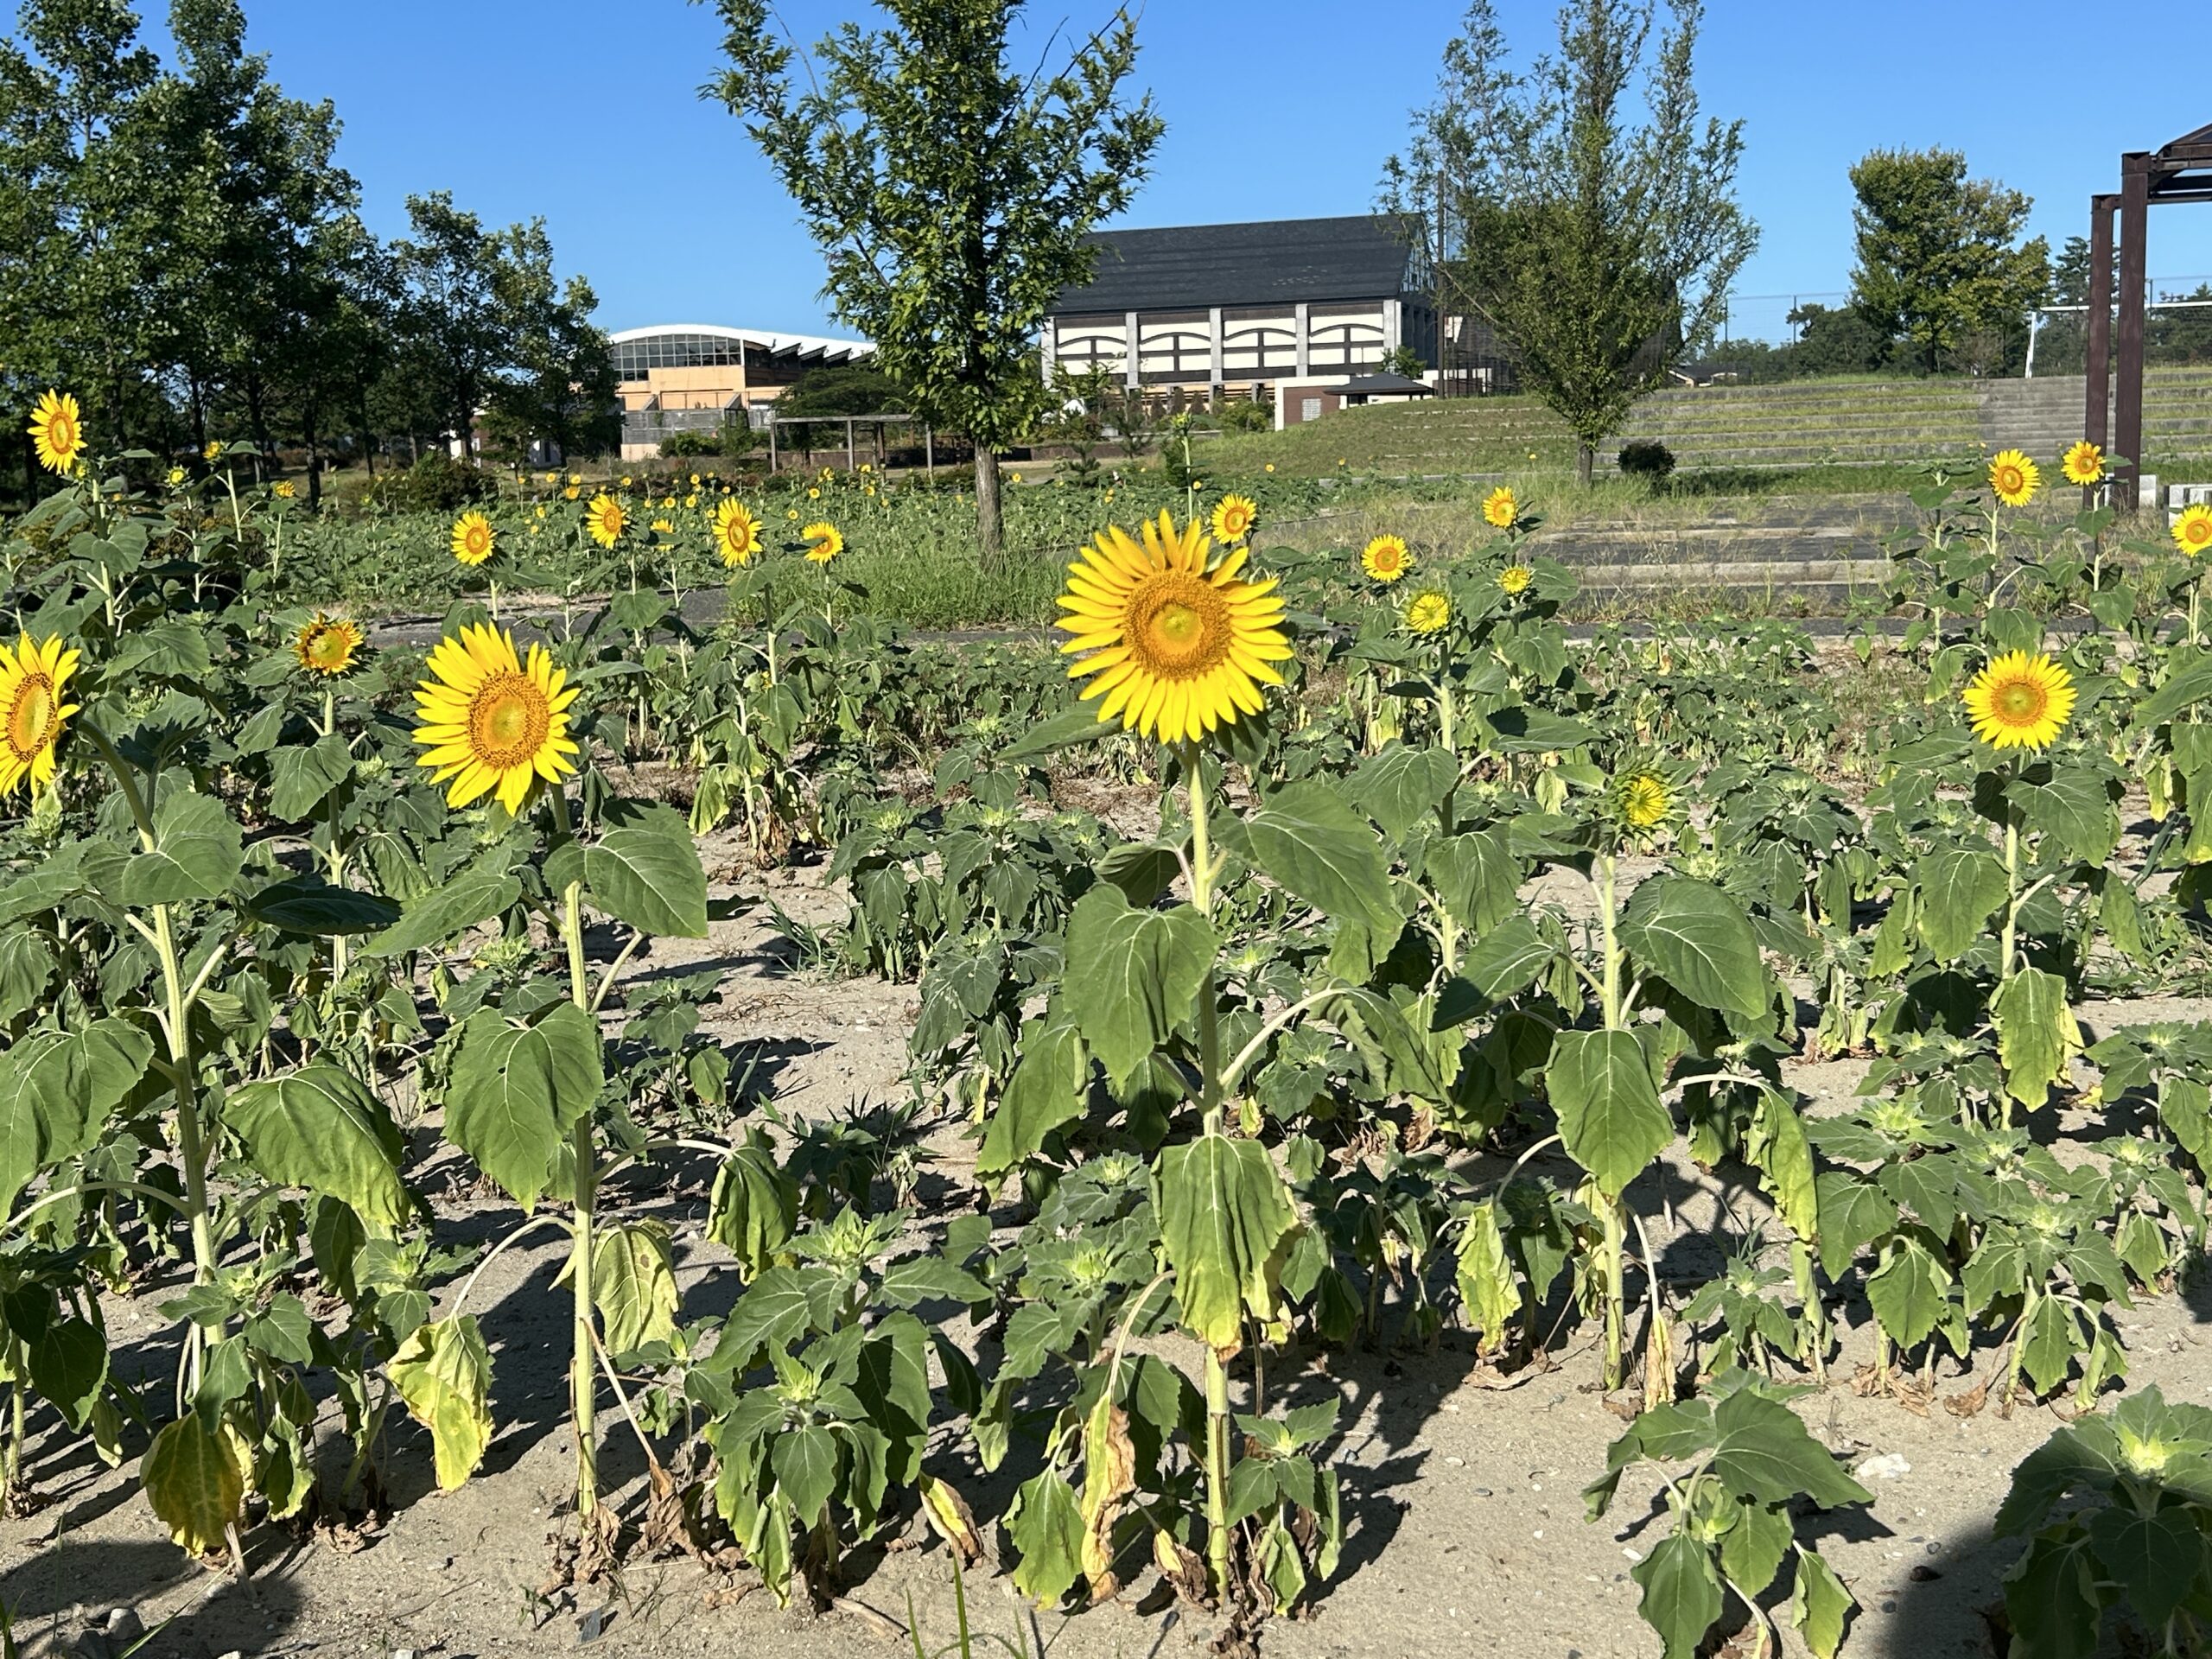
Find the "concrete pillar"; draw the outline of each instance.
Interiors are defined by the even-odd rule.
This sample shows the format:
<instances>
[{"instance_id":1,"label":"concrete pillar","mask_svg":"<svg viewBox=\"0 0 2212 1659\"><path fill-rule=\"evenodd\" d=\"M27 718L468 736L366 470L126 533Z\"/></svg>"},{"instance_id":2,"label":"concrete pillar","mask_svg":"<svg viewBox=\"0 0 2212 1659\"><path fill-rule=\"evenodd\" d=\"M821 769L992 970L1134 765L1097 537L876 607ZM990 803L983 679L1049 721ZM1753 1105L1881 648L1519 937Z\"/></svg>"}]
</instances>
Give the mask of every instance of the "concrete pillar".
<instances>
[{"instance_id":1,"label":"concrete pillar","mask_svg":"<svg viewBox=\"0 0 2212 1659\"><path fill-rule=\"evenodd\" d=\"M1311 374L1310 353L1311 338L1308 302L1300 302L1295 306L1295 373L1302 380Z\"/></svg>"},{"instance_id":2,"label":"concrete pillar","mask_svg":"<svg viewBox=\"0 0 2212 1659\"><path fill-rule=\"evenodd\" d=\"M1219 396L1225 381L1224 329L1223 308L1217 306L1209 308L1210 344L1210 390L1212 396Z\"/></svg>"},{"instance_id":3,"label":"concrete pillar","mask_svg":"<svg viewBox=\"0 0 2212 1659\"><path fill-rule=\"evenodd\" d=\"M1128 389L1135 391L1141 386L1139 315L1135 310L1125 313L1125 343L1127 354L1125 383Z\"/></svg>"}]
</instances>

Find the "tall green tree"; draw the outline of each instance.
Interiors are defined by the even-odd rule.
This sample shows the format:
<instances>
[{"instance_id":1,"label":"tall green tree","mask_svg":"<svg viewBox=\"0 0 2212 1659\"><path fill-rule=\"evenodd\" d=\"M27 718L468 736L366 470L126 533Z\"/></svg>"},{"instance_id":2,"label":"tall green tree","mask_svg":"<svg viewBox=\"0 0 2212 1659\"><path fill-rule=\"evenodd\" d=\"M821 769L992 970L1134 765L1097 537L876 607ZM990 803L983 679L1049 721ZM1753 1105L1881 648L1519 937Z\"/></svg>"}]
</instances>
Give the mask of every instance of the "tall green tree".
<instances>
[{"instance_id":1,"label":"tall green tree","mask_svg":"<svg viewBox=\"0 0 2212 1659\"><path fill-rule=\"evenodd\" d=\"M1852 168L1858 264L1853 276L1853 308L1887 337L1904 341L1929 373L1944 368L1978 332L2024 335L2029 311L2046 300L2050 275L2048 242L2043 237L2021 241L2032 200L1993 180L1969 180L1963 153L1936 148L1925 150L1873 150Z\"/></svg>"},{"instance_id":2,"label":"tall green tree","mask_svg":"<svg viewBox=\"0 0 2212 1659\"><path fill-rule=\"evenodd\" d=\"M1383 206L1409 216L1444 205L1451 283L1510 346L1522 378L1557 412L1578 439L1578 479L1588 482L1598 448L1678 358L1703 350L1721 322L1728 284L1757 245L1757 229L1733 199L1742 123L1701 119L1693 68L1701 8L1695 0L1668 0L1662 28L1655 0L1573 0L1557 13L1557 48L1516 71L1491 0L1475 0L1446 52L1438 102L1416 114L1409 150L1385 164ZM1640 87L1644 109L1639 120L1626 107Z\"/></svg>"},{"instance_id":3,"label":"tall green tree","mask_svg":"<svg viewBox=\"0 0 2212 1659\"><path fill-rule=\"evenodd\" d=\"M981 556L995 563L1002 543L998 452L1028 431L1044 401L1034 338L1060 292L1090 279L1094 256L1084 235L1127 205L1142 181L1164 125L1148 98L1123 96L1138 52L1134 20L1121 9L1051 76L1009 62L1009 31L1025 0L882 0L890 26L870 32L848 22L818 45L807 92L795 92L789 73L794 52L772 23L769 0L717 0L730 67L709 89L741 117L793 198L829 263L825 293L839 318L875 342L878 365L906 390L917 414L973 442Z\"/></svg>"}]
</instances>

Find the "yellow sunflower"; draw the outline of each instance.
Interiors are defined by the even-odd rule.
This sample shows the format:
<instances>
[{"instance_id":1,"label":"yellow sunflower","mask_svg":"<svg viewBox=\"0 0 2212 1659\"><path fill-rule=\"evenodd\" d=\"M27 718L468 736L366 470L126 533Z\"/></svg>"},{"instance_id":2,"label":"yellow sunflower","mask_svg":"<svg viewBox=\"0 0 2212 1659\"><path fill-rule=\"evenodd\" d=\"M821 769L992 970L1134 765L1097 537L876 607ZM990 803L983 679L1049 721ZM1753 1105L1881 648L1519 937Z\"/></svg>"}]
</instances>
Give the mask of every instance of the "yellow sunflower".
<instances>
[{"instance_id":1,"label":"yellow sunflower","mask_svg":"<svg viewBox=\"0 0 2212 1659\"><path fill-rule=\"evenodd\" d=\"M495 536L493 525L483 512L472 510L462 514L454 524L449 539L450 550L456 561L471 567L480 567L491 558L494 550Z\"/></svg>"},{"instance_id":2,"label":"yellow sunflower","mask_svg":"<svg viewBox=\"0 0 2212 1659\"><path fill-rule=\"evenodd\" d=\"M319 611L296 634L293 650L302 669L327 677L336 677L348 671L365 639L360 628L350 620L331 617Z\"/></svg>"},{"instance_id":3,"label":"yellow sunflower","mask_svg":"<svg viewBox=\"0 0 2212 1659\"><path fill-rule=\"evenodd\" d=\"M1501 570L1497 576L1497 586L1507 596L1516 596L1526 591L1532 582L1535 573L1529 566L1516 563Z\"/></svg>"},{"instance_id":4,"label":"yellow sunflower","mask_svg":"<svg viewBox=\"0 0 2212 1659\"><path fill-rule=\"evenodd\" d=\"M604 549L612 550L620 539L627 525L627 515L620 501L602 491L593 498L586 511L586 525L591 539Z\"/></svg>"},{"instance_id":5,"label":"yellow sunflower","mask_svg":"<svg viewBox=\"0 0 2212 1659\"><path fill-rule=\"evenodd\" d=\"M807 545L804 556L808 561L824 565L837 557L845 546L843 537L835 525L825 520L805 524L799 533Z\"/></svg>"},{"instance_id":6,"label":"yellow sunflower","mask_svg":"<svg viewBox=\"0 0 2212 1659\"><path fill-rule=\"evenodd\" d=\"M1209 522L1214 537L1226 546L1243 542L1254 528L1256 518L1256 505L1249 498L1232 493L1224 496L1212 509Z\"/></svg>"},{"instance_id":7,"label":"yellow sunflower","mask_svg":"<svg viewBox=\"0 0 2212 1659\"><path fill-rule=\"evenodd\" d=\"M1651 772L1638 771L1627 775L1617 781L1613 795L1621 818L1633 828L1648 830L1664 821L1672 806L1672 791L1666 781Z\"/></svg>"},{"instance_id":8,"label":"yellow sunflower","mask_svg":"<svg viewBox=\"0 0 2212 1659\"><path fill-rule=\"evenodd\" d=\"M2171 532L2177 545L2184 555L2195 558L2212 550L2212 507L2196 504L2184 509L2172 524Z\"/></svg>"},{"instance_id":9,"label":"yellow sunflower","mask_svg":"<svg viewBox=\"0 0 2212 1659\"><path fill-rule=\"evenodd\" d=\"M219 458L223 452L223 446L219 440L208 440L204 446L202 452L203 460L211 464Z\"/></svg>"},{"instance_id":10,"label":"yellow sunflower","mask_svg":"<svg viewBox=\"0 0 2212 1659\"><path fill-rule=\"evenodd\" d=\"M418 722L413 741L428 750L416 763L433 771L433 783L449 784L448 804L458 809L492 791L510 813L518 812L537 779L556 784L575 766L570 759L580 748L568 735L568 709L578 695L542 645L531 645L526 665L518 660L512 634L487 625L463 628L458 639L442 638L428 658L429 676L416 685Z\"/></svg>"},{"instance_id":11,"label":"yellow sunflower","mask_svg":"<svg viewBox=\"0 0 2212 1659\"><path fill-rule=\"evenodd\" d=\"M1394 534L1382 534L1374 537L1366 544L1361 555L1361 564L1367 575L1375 581L1387 584L1397 582L1413 568L1414 560L1402 538Z\"/></svg>"},{"instance_id":12,"label":"yellow sunflower","mask_svg":"<svg viewBox=\"0 0 2212 1659\"><path fill-rule=\"evenodd\" d=\"M2031 503L2041 486L2040 470L2034 461L2020 450L2010 449L2000 452L1990 462L1987 477L1990 488L2005 505L2018 507Z\"/></svg>"},{"instance_id":13,"label":"yellow sunflower","mask_svg":"<svg viewBox=\"0 0 2212 1659\"><path fill-rule=\"evenodd\" d=\"M1426 635L1440 632L1448 626L1452 619L1452 604L1449 595L1443 589L1432 588L1415 594L1408 601L1403 613L1404 625L1413 632Z\"/></svg>"},{"instance_id":14,"label":"yellow sunflower","mask_svg":"<svg viewBox=\"0 0 2212 1659\"><path fill-rule=\"evenodd\" d=\"M562 493L564 499L573 502L580 498L581 491L580 486L575 485L569 485L563 489Z\"/></svg>"},{"instance_id":15,"label":"yellow sunflower","mask_svg":"<svg viewBox=\"0 0 2212 1659\"><path fill-rule=\"evenodd\" d=\"M819 499L821 493L819 487L810 486L807 493L808 499L811 500Z\"/></svg>"},{"instance_id":16,"label":"yellow sunflower","mask_svg":"<svg viewBox=\"0 0 2212 1659\"><path fill-rule=\"evenodd\" d=\"M49 470L65 474L73 471L84 447L80 408L73 395L48 390L37 400L29 428L39 462Z\"/></svg>"},{"instance_id":17,"label":"yellow sunflower","mask_svg":"<svg viewBox=\"0 0 2212 1659\"><path fill-rule=\"evenodd\" d=\"M1961 696L1976 736L1995 748L2044 749L2054 741L2067 721L2077 696L2069 671L2045 654L2015 651L1995 657L1970 682Z\"/></svg>"},{"instance_id":18,"label":"yellow sunflower","mask_svg":"<svg viewBox=\"0 0 2212 1659\"><path fill-rule=\"evenodd\" d=\"M721 559L727 567L735 569L747 564L761 549L761 526L756 518L738 500L733 498L722 499L713 513L711 523L715 543Z\"/></svg>"},{"instance_id":19,"label":"yellow sunflower","mask_svg":"<svg viewBox=\"0 0 2212 1659\"><path fill-rule=\"evenodd\" d=\"M55 772L54 751L67 719L78 711L79 705L64 702L65 688L78 665L79 652L65 648L59 634L35 642L26 632L13 651L0 641L0 797L11 792L26 779L34 795L46 787Z\"/></svg>"},{"instance_id":20,"label":"yellow sunflower","mask_svg":"<svg viewBox=\"0 0 2212 1659\"><path fill-rule=\"evenodd\" d=\"M180 466L174 466L167 472L166 481L170 487L175 488L181 486L186 482L188 476L186 469Z\"/></svg>"},{"instance_id":21,"label":"yellow sunflower","mask_svg":"<svg viewBox=\"0 0 2212 1659\"><path fill-rule=\"evenodd\" d=\"M1517 521L1519 515L1518 505L1513 491L1509 486L1500 486L1490 493L1484 499L1482 508L1484 519L1493 528L1503 530L1511 528Z\"/></svg>"},{"instance_id":22,"label":"yellow sunflower","mask_svg":"<svg viewBox=\"0 0 2212 1659\"><path fill-rule=\"evenodd\" d=\"M282 499L291 499L296 497L296 486L292 480L278 480L272 486L272 494L276 498Z\"/></svg>"},{"instance_id":23,"label":"yellow sunflower","mask_svg":"<svg viewBox=\"0 0 2212 1659\"><path fill-rule=\"evenodd\" d=\"M1117 524L1100 532L1070 569L1067 591L1057 601L1065 614L1055 626L1072 636L1061 650L1079 658L1068 671L1072 680L1090 677L1080 698L1100 697L1099 716L1168 743L1197 741L1264 708L1262 685L1283 683L1275 664L1294 655L1281 626L1284 607L1274 579L1254 582L1241 576L1249 553L1239 547L1210 564L1211 543L1196 519L1179 531L1165 510L1141 525L1141 543Z\"/></svg>"},{"instance_id":24,"label":"yellow sunflower","mask_svg":"<svg viewBox=\"0 0 2212 1659\"><path fill-rule=\"evenodd\" d=\"M652 531L659 536L673 536L675 530L675 525L671 520L664 518L653 519L650 526Z\"/></svg>"},{"instance_id":25,"label":"yellow sunflower","mask_svg":"<svg viewBox=\"0 0 2212 1659\"><path fill-rule=\"evenodd\" d=\"M2076 442L2068 448L2062 459L2061 466L2064 476L2070 484L2081 486L2093 486L2101 481L2105 473L2104 453L2099 446L2085 439Z\"/></svg>"}]
</instances>

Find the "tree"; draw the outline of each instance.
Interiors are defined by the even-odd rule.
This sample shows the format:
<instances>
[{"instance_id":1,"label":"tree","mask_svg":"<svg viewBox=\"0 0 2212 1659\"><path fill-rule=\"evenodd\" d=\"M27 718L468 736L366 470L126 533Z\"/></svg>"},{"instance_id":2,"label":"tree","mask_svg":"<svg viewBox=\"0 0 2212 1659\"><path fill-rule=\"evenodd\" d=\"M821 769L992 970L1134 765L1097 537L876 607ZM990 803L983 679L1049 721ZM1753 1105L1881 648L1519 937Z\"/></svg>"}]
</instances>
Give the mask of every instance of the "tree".
<instances>
[{"instance_id":1,"label":"tree","mask_svg":"<svg viewBox=\"0 0 2212 1659\"><path fill-rule=\"evenodd\" d=\"M773 411L781 421L805 416L840 416L911 412L910 400L902 388L873 361L809 368L777 397ZM842 420L833 426L803 425L781 429L781 443L810 455L814 448L826 446L830 433L842 443L844 429Z\"/></svg>"},{"instance_id":2,"label":"tree","mask_svg":"<svg viewBox=\"0 0 2212 1659\"><path fill-rule=\"evenodd\" d=\"M1451 283L1511 346L1521 376L1560 416L1578 438L1578 479L1588 482L1597 449L1677 359L1702 351L1719 326L1728 283L1756 245L1757 230L1732 198L1742 123L1700 122L1692 67L1701 8L1695 0L1667 0L1668 27L1656 28L1656 0L1573 0L1558 13L1558 48L1519 73L1511 69L1491 0L1476 0L1446 54L1439 102L1417 114L1409 152L1386 163L1382 205L1394 213L1414 214L1440 200L1456 239L1446 251ZM1648 115L1632 125L1622 105L1640 83Z\"/></svg>"},{"instance_id":3,"label":"tree","mask_svg":"<svg viewBox=\"0 0 2212 1659\"><path fill-rule=\"evenodd\" d=\"M1927 372L1936 372L1977 334L2024 334L2029 310L2044 302L2050 283L2050 255L2045 238L2018 242L2032 205L2030 198L1994 181L1969 181L1962 152L1872 150L1849 170L1855 194L1858 264L1853 274L1853 307L1885 337L1904 340Z\"/></svg>"},{"instance_id":4,"label":"tree","mask_svg":"<svg viewBox=\"0 0 2212 1659\"><path fill-rule=\"evenodd\" d=\"M849 22L817 47L812 92L795 93L787 73L793 51L771 30L769 0L717 0L730 68L709 89L747 124L828 258L826 295L840 319L875 342L875 364L906 389L917 414L974 442L980 550L986 564L996 563L1001 545L998 451L1027 431L1045 397L1033 340L1059 293L1090 278L1094 255L1085 234L1132 200L1164 127L1147 95L1131 104L1120 94L1137 55L1134 22L1121 10L1049 79L1007 63L1008 29L1025 0L883 0L892 26L868 33Z\"/></svg>"}]
</instances>

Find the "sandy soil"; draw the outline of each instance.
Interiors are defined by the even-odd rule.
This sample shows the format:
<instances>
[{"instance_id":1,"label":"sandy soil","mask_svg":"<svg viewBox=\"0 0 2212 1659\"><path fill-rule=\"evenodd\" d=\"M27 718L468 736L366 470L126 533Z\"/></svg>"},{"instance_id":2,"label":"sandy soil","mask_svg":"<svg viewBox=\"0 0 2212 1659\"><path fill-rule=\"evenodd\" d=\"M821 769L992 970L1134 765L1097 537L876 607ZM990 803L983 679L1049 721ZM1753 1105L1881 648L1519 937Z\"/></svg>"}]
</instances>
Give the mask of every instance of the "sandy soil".
<instances>
[{"instance_id":1,"label":"sandy soil","mask_svg":"<svg viewBox=\"0 0 2212 1659\"><path fill-rule=\"evenodd\" d=\"M50 1437L35 1449L47 1507L28 1519L0 1521L0 1589L26 1653L121 1654L132 1618L154 1632L148 1656L550 1652L589 1644L609 1654L734 1652L768 1659L912 1652L904 1631L910 1597L928 1650L950 1640L956 1628L949 1559L915 1530L862 1560L845 1605L821 1617L786 1612L685 1560L632 1565L613 1586L540 1600L573 1457L564 1430L567 1301L552 1286L562 1249L552 1236L497 1261L472 1301L494 1351L493 1417L502 1428L480 1477L450 1495L432 1491L427 1436L404 1423L391 1436L392 1515L349 1548L263 1525L248 1537L251 1576L241 1583L182 1559L137 1493L135 1460L116 1474ZM1306 1618L1270 1625L1263 1651L1287 1659L1345 1655L1656 1656L1657 1641L1636 1617L1629 1569L1656 1534L1656 1483L1631 1477L1605 1523L1586 1523L1580 1494L1622 1423L1596 1389L1596 1358L1586 1335L1554 1356L1553 1368L1499 1378L1455 1331L1432 1353L1274 1355L1269 1384L1294 1403L1341 1392L1348 1429L1337 1452L1349 1533L1342 1571ZM1980 1611L1994 1604L2011 1548L1987 1537L2012 1465L2062 1420L2049 1408L1962 1418L1855 1395L1847 1381L1872 1351L1865 1306L1837 1309L1849 1328L1834 1385L1798 1402L1813 1433L1853 1465L1892 1457L1866 1511L1820 1518L1809 1527L1863 1605L1847 1654L1942 1658L1990 1651ZM727 983L706 1029L760 1066L783 1109L812 1116L904 1097L905 1037L916 1007L912 987L796 977L758 917L716 924L709 940L658 947L633 970L648 975L714 963ZM1003 1578L970 1574L970 1611L990 1650L1103 1659L1203 1652L1205 1621L1134 1598L1069 1619L1027 1608ZM1663 1276L1694 1281L1716 1265L1709 1236L1725 1202L1740 1217L1764 1209L1753 1192L1676 1160L1638 1187L1648 1210L1654 1183L1668 1200L1651 1224ZM2177 1294L2121 1313L2135 1386L2155 1381L2182 1400L2212 1396L2201 1299ZM687 1316L728 1307L738 1288L699 1237L707 1186L694 1167L619 1185L611 1202L669 1219L677 1230ZM174 1370L173 1338L153 1295L108 1309L121 1367L151 1378ZM736 884L817 922L839 914L842 899L805 869ZM442 1237L488 1242L513 1223L502 1205L442 1198ZM624 1503L640 1497L644 1470L635 1441L608 1411L602 1472ZM1844 1061L1801 1067L1794 1080L1823 1112L1844 1106L1862 1068ZM933 1191L957 1202L970 1150L956 1126L938 1127ZM2205 1016L2208 1005L2160 1001L2086 1009L2091 1034L2139 1018ZM994 1513L1007 1484L974 1478L948 1436L932 1460ZM709 849L709 871L733 866L727 846ZM1938 1394L1967 1386L1947 1363ZM118 1607L117 1638L99 1634Z\"/></svg>"}]
</instances>

